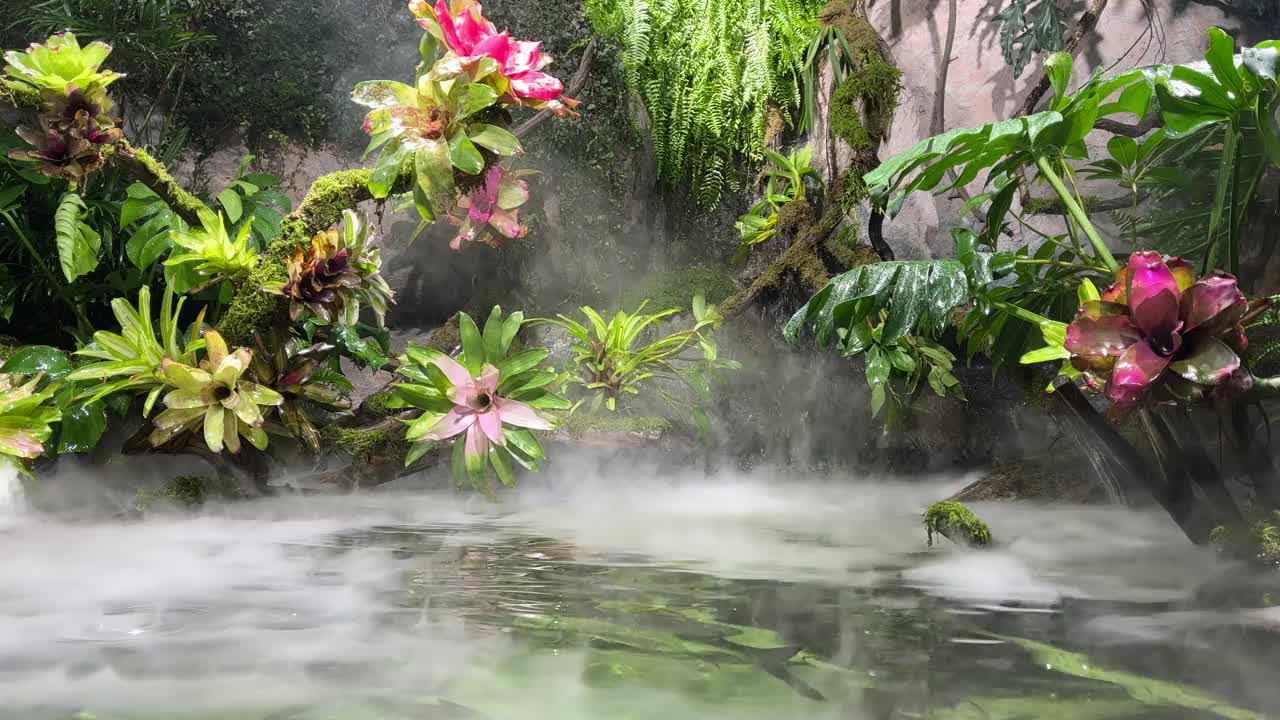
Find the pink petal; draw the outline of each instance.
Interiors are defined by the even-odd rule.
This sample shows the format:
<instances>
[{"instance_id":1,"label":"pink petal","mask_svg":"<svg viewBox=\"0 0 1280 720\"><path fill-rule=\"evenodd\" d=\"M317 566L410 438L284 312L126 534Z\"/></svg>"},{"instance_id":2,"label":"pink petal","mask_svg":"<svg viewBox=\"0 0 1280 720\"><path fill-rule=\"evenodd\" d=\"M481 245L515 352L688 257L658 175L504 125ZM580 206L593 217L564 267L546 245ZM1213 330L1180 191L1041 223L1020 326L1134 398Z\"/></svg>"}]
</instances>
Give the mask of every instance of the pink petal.
<instances>
[{"instance_id":1,"label":"pink petal","mask_svg":"<svg viewBox=\"0 0 1280 720\"><path fill-rule=\"evenodd\" d=\"M480 429L491 441L500 446L505 445L505 440L502 429L503 422L497 410L490 410L492 411L477 414L477 424Z\"/></svg>"},{"instance_id":2,"label":"pink petal","mask_svg":"<svg viewBox=\"0 0 1280 720\"><path fill-rule=\"evenodd\" d=\"M1107 395L1117 405L1131 405L1139 400L1152 383L1160 376L1169 364L1170 358L1158 354L1145 342L1138 342L1125 351L1117 360L1107 387Z\"/></svg>"},{"instance_id":3,"label":"pink petal","mask_svg":"<svg viewBox=\"0 0 1280 720\"><path fill-rule=\"evenodd\" d=\"M476 420L476 415L472 413L463 413L454 408L430 428L423 438L431 440L440 441L454 437L472 427Z\"/></svg>"},{"instance_id":4,"label":"pink petal","mask_svg":"<svg viewBox=\"0 0 1280 720\"><path fill-rule=\"evenodd\" d=\"M474 56L488 56L494 59L501 65L507 62L510 44L509 36L504 32L486 38L478 43L470 53Z\"/></svg>"},{"instance_id":5,"label":"pink petal","mask_svg":"<svg viewBox=\"0 0 1280 720\"><path fill-rule=\"evenodd\" d=\"M533 429L548 430L553 428L552 424L543 418L531 407L524 403L503 398L495 398L494 403L503 423L509 425Z\"/></svg>"},{"instance_id":6,"label":"pink petal","mask_svg":"<svg viewBox=\"0 0 1280 720\"><path fill-rule=\"evenodd\" d=\"M1228 274L1216 273L1202 279L1189 287L1182 299L1181 315L1186 331L1190 332L1203 326L1205 330L1213 334L1224 331L1232 327L1243 318L1248 308L1248 302L1239 289L1236 278Z\"/></svg>"},{"instance_id":7,"label":"pink petal","mask_svg":"<svg viewBox=\"0 0 1280 720\"><path fill-rule=\"evenodd\" d=\"M540 69L539 64L541 60L540 42L518 41L512 41L510 45L509 54L503 69L505 75L509 76L516 75Z\"/></svg>"},{"instance_id":8,"label":"pink petal","mask_svg":"<svg viewBox=\"0 0 1280 720\"><path fill-rule=\"evenodd\" d=\"M482 368L479 378L475 382L477 389L481 392L491 394L495 392L499 381L499 369L490 364L485 364Z\"/></svg>"},{"instance_id":9,"label":"pink petal","mask_svg":"<svg viewBox=\"0 0 1280 720\"><path fill-rule=\"evenodd\" d=\"M1133 323L1147 335L1164 336L1172 332L1176 328L1181 297L1176 278L1159 253L1149 252L1134 253L1129 257L1128 266L1130 273L1128 288L1128 302Z\"/></svg>"},{"instance_id":10,"label":"pink petal","mask_svg":"<svg viewBox=\"0 0 1280 720\"><path fill-rule=\"evenodd\" d=\"M464 46L455 28L455 20L450 13L446 0L438 0L435 9L436 17L443 31L445 43L456 53L463 55L470 54Z\"/></svg>"},{"instance_id":11,"label":"pink petal","mask_svg":"<svg viewBox=\"0 0 1280 720\"><path fill-rule=\"evenodd\" d=\"M519 224L518 215L516 211L508 211L499 209L494 211L489 218L489 224L493 226L499 233L508 238L513 239L523 236L524 228Z\"/></svg>"},{"instance_id":12,"label":"pink petal","mask_svg":"<svg viewBox=\"0 0 1280 720\"><path fill-rule=\"evenodd\" d=\"M470 386L474 380L465 367L464 367L451 357L441 354L433 358L432 361L445 375L455 387L459 387Z\"/></svg>"},{"instance_id":13,"label":"pink petal","mask_svg":"<svg viewBox=\"0 0 1280 720\"><path fill-rule=\"evenodd\" d=\"M1087 357L1102 356L1110 357L1119 356L1129 347L1142 338L1142 334L1131 322L1124 307L1118 304L1101 301L1091 301L1082 306L1076 318L1068 327L1064 347L1075 355Z\"/></svg>"},{"instance_id":14,"label":"pink petal","mask_svg":"<svg viewBox=\"0 0 1280 720\"><path fill-rule=\"evenodd\" d=\"M525 97L543 100L553 100L559 98L563 93L564 88L560 80L548 74L536 71L530 71L510 78L511 91L518 97Z\"/></svg>"},{"instance_id":15,"label":"pink petal","mask_svg":"<svg viewBox=\"0 0 1280 720\"><path fill-rule=\"evenodd\" d=\"M493 24L483 18L481 5L477 3L463 11L455 22L455 30L459 39L466 50L465 55L476 55L475 47L482 41L496 34L496 29Z\"/></svg>"},{"instance_id":16,"label":"pink petal","mask_svg":"<svg viewBox=\"0 0 1280 720\"><path fill-rule=\"evenodd\" d=\"M488 453L489 445L489 441L486 435L477 427L472 426L467 433L465 449L465 453L468 458L483 458Z\"/></svg>"}]
</instances>

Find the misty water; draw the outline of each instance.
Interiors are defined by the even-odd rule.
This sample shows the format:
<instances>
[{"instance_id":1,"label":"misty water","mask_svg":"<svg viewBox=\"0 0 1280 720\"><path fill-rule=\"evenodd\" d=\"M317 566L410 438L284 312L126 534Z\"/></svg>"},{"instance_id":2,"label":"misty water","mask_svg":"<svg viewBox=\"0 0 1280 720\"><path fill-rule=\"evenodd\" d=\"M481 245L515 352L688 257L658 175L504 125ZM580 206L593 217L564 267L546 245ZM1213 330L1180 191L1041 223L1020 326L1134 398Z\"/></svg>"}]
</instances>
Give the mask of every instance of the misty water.
<instances>
[{"instance_id":1,"label":"misty water","mask_svg":"<svg viewBox=\"0 0 1280 720\"><path fill-rule=\"evenodd\" d=\"M966 481L960 477L908 482L841 477L803 479L766 473L681 479L637 471L597 475L560 469L491 503L457 494L397 488L340 497L290 497L209 508L199 515L154 516L134 521L62 521L9 509L0 524L0 718L214 718L230 720L469 718L749 719L754 718L1251 718L1280 710L1270 638L1280 623L1280 610L1229 610L1197 601L1207 585L1223 586L1221 561L1187 544L1162 516L1111 508L1019 504L977 505L1002 545L985 553L926 543L919 513Z\"/></svg>"}]
</instances>

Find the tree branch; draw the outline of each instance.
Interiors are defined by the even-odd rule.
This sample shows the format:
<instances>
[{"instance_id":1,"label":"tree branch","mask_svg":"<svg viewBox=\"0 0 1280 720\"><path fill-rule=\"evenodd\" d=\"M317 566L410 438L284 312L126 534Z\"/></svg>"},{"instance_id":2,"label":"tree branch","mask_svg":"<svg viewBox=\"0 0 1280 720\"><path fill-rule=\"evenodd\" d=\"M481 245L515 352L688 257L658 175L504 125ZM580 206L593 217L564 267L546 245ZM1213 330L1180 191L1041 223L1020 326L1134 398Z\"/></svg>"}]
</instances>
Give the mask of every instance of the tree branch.
<instances>
[{"instance_id":1,"label":"tree branch","mask_svg":"<svg viewBox=\"0 0 1280 720\"><path fill-rule=\"evenodd\" d=\"M134 147L126 141L121 141L109 160L123 171L129 177L144 184L163 199L187 224L195 226L200 226L199 211L208 207L184 188L172 177L163 164L142 149Z\"/></svg>"},{"instance_id":2,"label":"tree branch","mask_svg":"<svg viewBox=\"0 0 1280 720\"><path fill-rule=\"evenodd\" d=\"M1136 125L1129 125L1105 118L1097 120L1094 126L1095 129L1103 130L1110 133L1134 138L1139 138L1144 136L1160 125L1160 121L1156 115L1149 115Z\"/></svg>"},{"instance_id":3,"label":"tree branch","mask_svg":"<svg viewBox=\"0 0 1280 720\"><path fill-rule=\"evenodd\" d=\"M1132 196L1121 196L1121 197L1102 199L1092 199L1086 202L1084 208L1088 213L1099 212L1109 212L1119 210L1132 209L1134 205L1134 200ZM1067 210L1058 199L1054 198L1053 201L1042 206L1034 203L1029 207L1024 207L1029 215L1067 215ZM1147 197L1147 193L1140 193L1136 202L1143 202Z\"/></svg>"},{"instance_id":4,"label":"tree branch","mask_svg":"<svg viewBox=\"0 0 1280 720\"><path fill-rule=\"evenodd\" d=\"M1077 53L1083 38L1096 27L1100 16L1108 4L1108 0L1092 0L1091 5L1081 17L1064 49L1073 56ZM1045 94L1051 86L1050 78L1045 73L1026 98L1021 107L1014 117L1019 117L1032 114Z\"/></svg>"},{"instance_id":5,"label":"tree branch","mask_svg":"<svg viewBox=\"0 0 1280 720\"><path fill-rule=\"evenodd\" d=\"M585 88L589 80L590 70L598 44L598 37L593 37L586 47L577 71L571 80L565 94L570 97L580 94ZM551 110L543 110L527 120L512 131L516 137L523 137L554 114Z\"/></svg>"}]
</instances>

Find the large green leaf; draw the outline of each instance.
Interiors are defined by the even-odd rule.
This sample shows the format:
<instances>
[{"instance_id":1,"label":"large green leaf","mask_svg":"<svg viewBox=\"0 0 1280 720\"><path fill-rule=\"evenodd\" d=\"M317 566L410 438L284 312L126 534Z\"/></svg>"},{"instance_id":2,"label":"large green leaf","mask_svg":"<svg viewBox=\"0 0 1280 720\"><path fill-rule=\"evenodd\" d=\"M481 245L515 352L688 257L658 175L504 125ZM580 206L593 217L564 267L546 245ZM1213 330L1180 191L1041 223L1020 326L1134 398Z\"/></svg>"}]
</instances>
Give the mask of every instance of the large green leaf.
<instances>
[{"instance_id":1,"label":"large green leaf","mask_svg":"<svg viewBox=\"0 0 1280 720\"><path fill-rule=\"evenodd\" d=\"M61 199L55 215L56 244L61 268L68 282L72 282L97 268L102 243L100 235L81 220L88 209L81 197L75 193L67 192Z\"/></svg>"},{"instance_id":2,"label":"large green leaf","mask_svg":"<svg viewBox=\"0 0 1280 720\"><path fill-rule=\"evenodd\" d=\"M877 315L882 309L887 311L881 342L887 346L906 334L937 334L944 328L953 309L969 301L968 281L964 266L958 260L935 260L931 261L890 261L860 266L835 278L792 317L783 333L788 342L795 342L811 331L819 346L827 347L838 341L838 330L847 329Z\"/></svg>"},{"instance_id":3,"label":"large green leaf","mask_svg":"<svg viewBox=\"0 0 1280 720\"><path fill-rule=\"evenodd\" d=\"M429 140L421 143L415 150L415 169L417 186L436 212L440 212L448 209L452 205L455 186L449 144L442 140Z\"/></svg>"},{"instance_id":4,"label":"large green leaf","mask_svg":"<svg viewBox=\"0 0 1280 720\"><path fill-rule=\"evenodd\" d=\"M56 348L45 346L24 346L12 353L0 367L0 374L29 375L42 374L51 379L58 379L71 372L72 366L66 354Z\"/></svg>"},{"instance_id":5,"label":"large green leaf","mask_svg":"<svg viewBox=\"0 0 1280 720\"><path fill-rule=\"evenodd\" d=\"M97 446L107 426L106 407L102 400L90 402L79 402L74 406L63 411L61 424L59 429L57 450L59 454L90 452Z\"/></svg>"}]
</instances>

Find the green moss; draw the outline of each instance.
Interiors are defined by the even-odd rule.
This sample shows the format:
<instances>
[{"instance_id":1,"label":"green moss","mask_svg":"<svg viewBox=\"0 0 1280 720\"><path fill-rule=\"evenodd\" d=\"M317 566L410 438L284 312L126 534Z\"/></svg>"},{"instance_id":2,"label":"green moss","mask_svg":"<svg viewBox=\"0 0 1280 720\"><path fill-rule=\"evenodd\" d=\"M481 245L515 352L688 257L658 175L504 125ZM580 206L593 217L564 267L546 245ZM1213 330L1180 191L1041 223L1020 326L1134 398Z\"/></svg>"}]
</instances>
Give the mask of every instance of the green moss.
<instances>
[{"instance_id":1,"label":"green moss","mask_svg":"<svg viewBox=\"0 0 1280 720\"><path fill-rule=\"evenodd\" d=\"M184 188L175 180L164 165L142 149L125 145L124 150L140 164L152 178L152 182L145 183L172 204L177 212L185 217L194 217L201 209L208 209L199 199Z\"/></svg>"},{"instance_id":2,"label":"green moss","mask_svg":"<svg viewBox=\"0 0 1280 720\"><path fill-rule=\"evenodd\" d=\"M39 108L42 102L39 91L27 84L6 79L0 79L0 100L15 107L34 109Z\"/></svg>"},{"instance_id":3,"label":"green moss","mask_svg":"<svg viewBox=\"0 0 1280 720\"><path fill-rule=\"evenodd\" d=\"M443 353L450 354L461 345L461 339L458 316L455 314L446 324L436 329L428 339L426 346Z\"/></svg>"},{"instance_id":4,"label":"green moss","mask_svg":"<svg viewBox=\"0 0 1280 720\"><path fill-rule=\"evenodd\" d=\"M334 172L317 178L310 187L301 205L282 224L282 240L290 244L309 241L312 235L335 225L340 221L343 210L356 207L360 202L372 199L367 187L373 171L366 169L358 169Z\"/></svg>"},{"instance_id":5,"label":"green moss","mask_svg":"<svg viewBox=\"0 0 1280 720\"><path fill-rule=\"evenodd\" d=\"M368 395L361 405L361 408L366 414L378 417L387 417L398 412L398 409L388 407L387 402L396 394L392 391L382 391Z\"/></svg>"},{"instance_id":6,"label":"green moss","mask_svg":"<svg viewBox=\"0 0 1280 720\"><path fill-rule=\"evenodd\" d=\"M777 235L786 238L795 237L801 229L813 222L814 216L813 208L806 200L797 200L781 205L777 212Z\"/></svg>"},{"instance_id":7,"label":"green moss","mask_svg":"<svg viewBox=\"0 0 1280 720\"><path fill-rule=\"evenodd\" d=\"M393 426L386 423L382 423L372 428L344 428L333 426L327 426L321 430L322 443L327 447L348 455L354 460L367 464L383 464L388 458L394 458L398 464L405 454L406 446L403 426L397 423Z\"/></svg>"},{"instance_id":8,"label":"green moss","mask_svg":"<svg viewBox=\"0 0 1280 720\"><path fill-rule=\"evenodd\" d=\"M242 495L238 487L230 481L203 476L179 476L156 488L140 488L135 495L135 508L140 512L145 512L156 507L157 503L182 509L196 509L203 506L209 499L239 499Z\"/></svg>"},{"instance_id":9,"label":"green moss","mask_svg":"<svg viewBox=\"0 0 1280 720\"><path fill-rule=\"evenodd\" d=\"M5 335L0 335L0 363L6 360L8 356L21 347L21 343L15 338Z\"/></svg>"},{"instance_id":10,"label":"green moss","mask_svg":"<svg viewBox=\"0 0 1280 720\"><path fill-rule=\"evenodd\" d=\"M693 298L698 292L702 292L708 304L717 305L737 291L738 287L731 276L721 271L703 267L691 267L675 271L655 273L643 278L638 285L622 297L622 308L630 310L647 300L647 309L653 311L671 308L688 309Z\"/></svg>"},{"instance_id":11,"label":"green moss","mask_svg":"<svg viewBox=\"0 0 1280 720\"><path fill-rule=\"evenodd\" d=\"M632 416L612 414L599 414L573 413L562 420L559 431L573 437L581 437L588 434L607 433L620 433L635 434L653 438L666 437L672 430L674 425L668 420L660 417Z\"/></svg>"},{"instance_id":12,"label":"green moss","mask_svg":"<svg viewBox=\"0 0 1280 720\"><path fill-rule=\"evenodd\" d=\"M946 537L954 542L980 547L990 545L992 538L989 527L961 503L952 501L943 501L931 505L924 515L924 523L926 528L929 544L933 545L933 536L937 534Z\"/></svg>"},{"instance_id":13,"label":"green moss","mask_svg":"<svg viewBox=\"0 0 1280 720\"><path fill-rule=\"evenodd\" d=\"M243 345L249 342L255 330L266 330L287 311L283 297L261 290L267 283L278 283L287 281L288 273L283 263L269 253L264 255L256 267L238 288L232 301L219 324L219 330L230 343Z\"/></svg>"}]
</instances>

